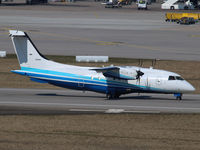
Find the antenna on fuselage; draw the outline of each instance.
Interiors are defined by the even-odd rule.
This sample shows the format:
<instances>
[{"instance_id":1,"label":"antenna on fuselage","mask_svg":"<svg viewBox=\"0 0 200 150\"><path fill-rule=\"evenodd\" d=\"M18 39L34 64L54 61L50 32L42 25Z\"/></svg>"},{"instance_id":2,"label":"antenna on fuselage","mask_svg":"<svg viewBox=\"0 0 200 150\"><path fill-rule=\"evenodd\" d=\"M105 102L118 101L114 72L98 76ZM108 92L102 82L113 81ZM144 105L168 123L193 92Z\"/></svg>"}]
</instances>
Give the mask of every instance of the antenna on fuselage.
<instances>
[{"instance_id":1,"label":"antenna on fuselage","mask_svg":"<svg viewBox=\"0 0 200 150\"><path fill-rule=\"evenodd\" d=\"M143 66L143 60L141 59L139 59L139 62L138 66L141 67Z\"/></svg>"},{"instance_id":2,"label":"antenna on fuselage","mask_svg":"<svg viewBox=\"0 0 200 150\"><path fill-rule=\"evenodd\" d=\"M155 64L156 66L157 59L152 59L152 66L154 69Z\"/></svg>"},{"instance_id":3,"label":"antenna on fuselage","mask_svg":"<svg viewBox=\"0 0 200 150\"><path fill-rule=\"evenodd\" d=\"M157 62L161 59L158 59L154 58L156 59L152 59L152 65L153 69L155 65L156 67Z\"/></svg>"}]
</instances>

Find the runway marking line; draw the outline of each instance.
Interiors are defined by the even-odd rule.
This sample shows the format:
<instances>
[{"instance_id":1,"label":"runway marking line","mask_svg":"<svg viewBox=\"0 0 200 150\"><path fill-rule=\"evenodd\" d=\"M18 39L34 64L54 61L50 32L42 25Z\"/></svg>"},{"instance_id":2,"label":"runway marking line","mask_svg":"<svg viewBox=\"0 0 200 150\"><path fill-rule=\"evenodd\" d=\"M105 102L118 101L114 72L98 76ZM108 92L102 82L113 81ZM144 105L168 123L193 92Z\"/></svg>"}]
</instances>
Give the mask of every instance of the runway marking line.
<instances>
[{"instance_id":1,"label":"runway marking line","mask_svg":"<svg viewBox=\"0 0 200 150\"><path fill-rule=\"evenodd\" d=\"M108 107L124 108L136 108L151 109L163 109L170 110L168 109L179 110L199 110L200 112L200 108L194 108L180 107L182 108L178 107L163 107L147 106L136 106L120 105L103 105L99 104L101 105L87 104L71 104L55 103L44 103L28 102L16 102L8 101L6 102L0 102L0 104L17 104L32 105L40 105L55 106L75 106L90 107L105 107L110 108Z\"/></svg>"},{"instance_id":2,"label":"runway marking line","mask_svg":"<svg viewBox=\"0 0 200 150\"><path fill-rule=\"evenodd\" d=\"M102 109L102 110L95 109L97 110L93 109L69 109L69 111L73 111L84 112L102 112L106 111Z\"/></svg>"}]
</instances>

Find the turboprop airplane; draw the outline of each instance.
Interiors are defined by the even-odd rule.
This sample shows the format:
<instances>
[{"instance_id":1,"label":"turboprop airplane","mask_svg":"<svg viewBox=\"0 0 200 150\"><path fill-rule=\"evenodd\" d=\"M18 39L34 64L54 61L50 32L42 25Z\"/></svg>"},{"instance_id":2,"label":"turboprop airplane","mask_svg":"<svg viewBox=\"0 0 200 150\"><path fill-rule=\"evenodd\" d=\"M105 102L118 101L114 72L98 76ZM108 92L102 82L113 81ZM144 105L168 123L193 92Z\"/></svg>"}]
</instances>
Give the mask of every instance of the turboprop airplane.
<instances>
[{"instance_id":1,"label":"turboprop airplane","mask_svg":"<svg viewBox=\"0 0 200 150\"><path fill-rule=\"evenodd\" d=\"M16 52L21 69L19 70L13 70L12 72L29 77L33 81L41 83L48 83L57 86L66 88L86 91L87 90L106 94L108 99L117 99L121 95L131 93L154 93L175 94L176 99L182 100L182 93L194 92L195 88L178 74L172 72L150 68L144 68L133 66L120 66L98 67L83 67L77 66L58 63L47 59L40 53L29 37L26 32L14 30L10 30L10 36Z\"/></svg>"}]
</instances>

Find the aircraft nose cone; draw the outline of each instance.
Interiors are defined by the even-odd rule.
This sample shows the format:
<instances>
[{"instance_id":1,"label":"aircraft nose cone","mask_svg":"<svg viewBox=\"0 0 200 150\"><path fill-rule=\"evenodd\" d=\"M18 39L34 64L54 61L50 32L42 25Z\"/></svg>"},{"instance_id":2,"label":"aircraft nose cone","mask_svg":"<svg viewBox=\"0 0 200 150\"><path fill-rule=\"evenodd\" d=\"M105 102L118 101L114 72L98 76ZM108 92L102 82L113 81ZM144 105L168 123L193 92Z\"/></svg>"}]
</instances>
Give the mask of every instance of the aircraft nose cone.
<instances>
[{"instance_id":1,"label":"aircraft nose cone","mask_svg":"<svg viewBox=\"0 0 200 150\"><path fill-rule=\"evenodd\" d=\"M194 92L196 90L189 82L186 87L186 91L190 92Z\"/></svg>"},{"instance_id":2,"label":"aircraft nose cone","mask_svg":"<svg viewBox=\"0 0 200 150\"><path fill-rule=\"evenodd\" d=\"M190 91L193 92L196 90L191 84L190 89Z\"/></svg>"}]
</instances>

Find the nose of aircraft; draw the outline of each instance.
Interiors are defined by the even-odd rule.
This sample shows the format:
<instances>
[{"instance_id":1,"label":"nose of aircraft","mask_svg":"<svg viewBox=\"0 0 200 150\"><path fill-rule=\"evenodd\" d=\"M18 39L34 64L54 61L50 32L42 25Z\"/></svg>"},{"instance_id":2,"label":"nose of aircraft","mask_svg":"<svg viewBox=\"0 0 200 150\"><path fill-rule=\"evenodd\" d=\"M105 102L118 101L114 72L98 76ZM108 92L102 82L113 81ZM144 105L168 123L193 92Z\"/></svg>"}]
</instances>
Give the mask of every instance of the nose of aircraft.
<instances>
[{"instance_id":1,"label":"nose of aircraft","mask_svg":"<svg viewBox=\"0 0 200 150\"><path fill-rule=\"evenodd\" d=\"M194 92L196 90L191 84L186 81L186 82L183 87L185 92Z\"/></svg>"}]
</instances>

